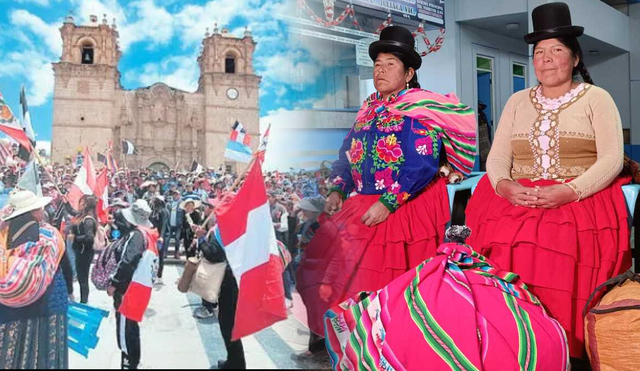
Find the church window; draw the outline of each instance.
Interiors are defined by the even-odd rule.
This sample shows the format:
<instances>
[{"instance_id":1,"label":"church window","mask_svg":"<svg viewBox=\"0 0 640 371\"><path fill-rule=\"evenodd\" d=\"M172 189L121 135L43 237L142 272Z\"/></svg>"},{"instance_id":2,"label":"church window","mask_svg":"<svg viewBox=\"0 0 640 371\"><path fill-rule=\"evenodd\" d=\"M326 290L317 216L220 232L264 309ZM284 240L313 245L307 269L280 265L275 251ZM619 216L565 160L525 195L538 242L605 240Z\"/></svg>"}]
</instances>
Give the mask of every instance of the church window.
<instances>
[{"instance_id":1,"label":"church window","mask_svg":"<svg viewBox=\"0 0 640 371\"><path fill-rule=\"evenodd\" d=\"M93 64L94 60L94 50L92 46L83 46L82 49L82 58L81 63L84 64Z\"/></svg>"},{"instance_id":2,"label":"church window","mask_svg":"<svg viewBox=\"0 0 640 371\"><path fill-rule=\"evenodd\" d=\"M236 73L236 61L234 57L232 56L227 56L225 60L225 73L230 73L232 74Z\"/></svg>"}]
</instances>

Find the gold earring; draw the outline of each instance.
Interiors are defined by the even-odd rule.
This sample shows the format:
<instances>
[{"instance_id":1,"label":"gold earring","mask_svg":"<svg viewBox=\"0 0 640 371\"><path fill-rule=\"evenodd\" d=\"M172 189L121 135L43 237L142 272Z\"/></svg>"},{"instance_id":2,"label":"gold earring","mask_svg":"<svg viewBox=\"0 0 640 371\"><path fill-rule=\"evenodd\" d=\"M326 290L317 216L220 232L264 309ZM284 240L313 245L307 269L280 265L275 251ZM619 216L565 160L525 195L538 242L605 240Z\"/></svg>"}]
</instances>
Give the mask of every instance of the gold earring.
<instances>
[{"instance_id":1,"label":"gold earring","mask_svg":"<svg viewBox=\"0 0 640 371\"><path fill-rule=\"evenodd\" d=\"M406 85L406 89L409 89L409 82L407 82Z\"/></svg>"}]
</instances>

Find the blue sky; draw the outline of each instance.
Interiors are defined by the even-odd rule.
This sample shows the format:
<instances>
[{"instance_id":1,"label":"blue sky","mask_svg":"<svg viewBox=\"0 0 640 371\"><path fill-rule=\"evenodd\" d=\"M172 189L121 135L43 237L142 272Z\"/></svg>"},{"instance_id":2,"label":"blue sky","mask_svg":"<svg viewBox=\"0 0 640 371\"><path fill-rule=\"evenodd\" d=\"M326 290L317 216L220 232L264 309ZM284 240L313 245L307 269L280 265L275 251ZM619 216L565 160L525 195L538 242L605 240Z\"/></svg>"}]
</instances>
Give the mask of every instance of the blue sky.
<instances>
[{"instance_id":1,"label":"blue sky","mask_svg":"<svg viewBox=\"0 0 640 371\"><path fill-rule=\"evenodd\" d=\"M59 29L66 15L71 12L77 24L89 24L89 15L94 14L101 20L106 13L110 25L114 17L120 34L120 47L123 54L119 64L122 85L126 90L141 87L160 81L187 91L196 91L199 73L197 58L200 44L208 26L211 31L215 22L238 36L242 35L246 26L250 28L258 44L254 61L257 73L263 77L260 102L261 116L293 106L291 90L294 84L309 83L313 81L293 81L291 71L306 64L306 52L287 47L284 23L273 18L275 14L290 14L295 11L295 2L283 0L213 0L189 1L167 0L0 0L0 90L16 115L20 118L19 91L21 83L26 85L32 122L39 141L49 141L51 137L53 78L51 63L59 60L62 46Z\"/></svg>"}]
</instances>

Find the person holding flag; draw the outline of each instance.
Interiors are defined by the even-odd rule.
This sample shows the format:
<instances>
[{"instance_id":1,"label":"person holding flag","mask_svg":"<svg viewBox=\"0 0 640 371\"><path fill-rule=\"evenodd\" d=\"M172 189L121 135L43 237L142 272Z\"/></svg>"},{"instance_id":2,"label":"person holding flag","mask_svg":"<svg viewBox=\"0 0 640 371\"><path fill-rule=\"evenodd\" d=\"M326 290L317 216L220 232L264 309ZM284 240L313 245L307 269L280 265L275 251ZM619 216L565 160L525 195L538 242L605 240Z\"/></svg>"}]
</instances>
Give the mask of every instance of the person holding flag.
<instances>
[{"instance_id":1,"label":"person holding flag","mask_svg":"<svg viewBox=\"0 0 640 371\"><path fill-rule=\"evenodd\" d=\"M110 286L107 290L108 295L113 297L116 314L117 342L121 352L121 369L137 369L140 362L141 350L139 322L141 322L149 302L158 266L158 251L156 246L158 235L149 219L152 212L147 202L143 200L137 200L133 205L116 213L115 221L121 234L120 243L115 244L115 253L118 265L116 270L110 279Z\"/></svg>"}]
</instances>

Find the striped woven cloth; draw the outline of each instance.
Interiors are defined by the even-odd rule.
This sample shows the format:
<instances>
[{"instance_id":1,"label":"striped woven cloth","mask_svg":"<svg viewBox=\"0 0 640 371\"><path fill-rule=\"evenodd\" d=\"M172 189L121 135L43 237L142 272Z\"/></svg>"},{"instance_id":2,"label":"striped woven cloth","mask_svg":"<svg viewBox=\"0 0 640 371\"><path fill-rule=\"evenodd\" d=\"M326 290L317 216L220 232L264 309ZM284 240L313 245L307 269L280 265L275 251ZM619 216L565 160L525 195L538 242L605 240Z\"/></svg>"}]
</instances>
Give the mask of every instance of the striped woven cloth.
<instances>
[{"instance_id":1,"label":"striped woven cloth","mask_svg":"<svg viewBox=\"0 0 640 371\"><path fill-rule=\"evenodd\" d=\"M284 243L278 240L277 239L277 244L279 255L281 259L283 265L283 269L287 269L285 268L291 263L292 259L292 257L290 253Z\"/></svg>"},{"instance_id":2,"label":"striped woven cloth","mask_svg":"<svg viewBox=\"0 0 640 371\"><path fill-rule=\"evenodd\" d=\"M438 133L442 139L449 163L460 172L468 177L474 166L476 151L476 117L474 112L469 106L462 104L454 94L443 95L421 89L410 89L401 92L389 102L384 102L380 94L376 92L366 99L357 116L356 122L363 121L372 108L377 109L383 105L391 114L406 116L416 119Z\"/></svg>"},{"instance_id":3,"label":"striped woven cloth","mask_svg":"<svg viewBox=\"0 0 640 371\"><path fill-rule=\"evenodd\" d=\"M565 333L557 321L549 317L537 299L530 293L517 275L495 269L490 262L466 245L458 244L443 244L438 250L438 255L395 280L378 292L362 293L327 312L325 316L325 333L333 368L337 370L537 370L567 370L569 357Z\"/></svg>"},{"instance_id":4,"label":"striped woven cloth","mask_svg":"<svg viewBox=\"0 0 640 371\"><path fill-rule=\"evenodd\" d=\"M11 307L19 308L32 304L42 297L53 280L64 252L65 247L63 238L58 230L48 224L42 223L40 227L40 238L38 242L29 242L10 250L7 249L6 242L6 228L0 235L0 270L0 304Z\"/></svg>"}]
</instances>

